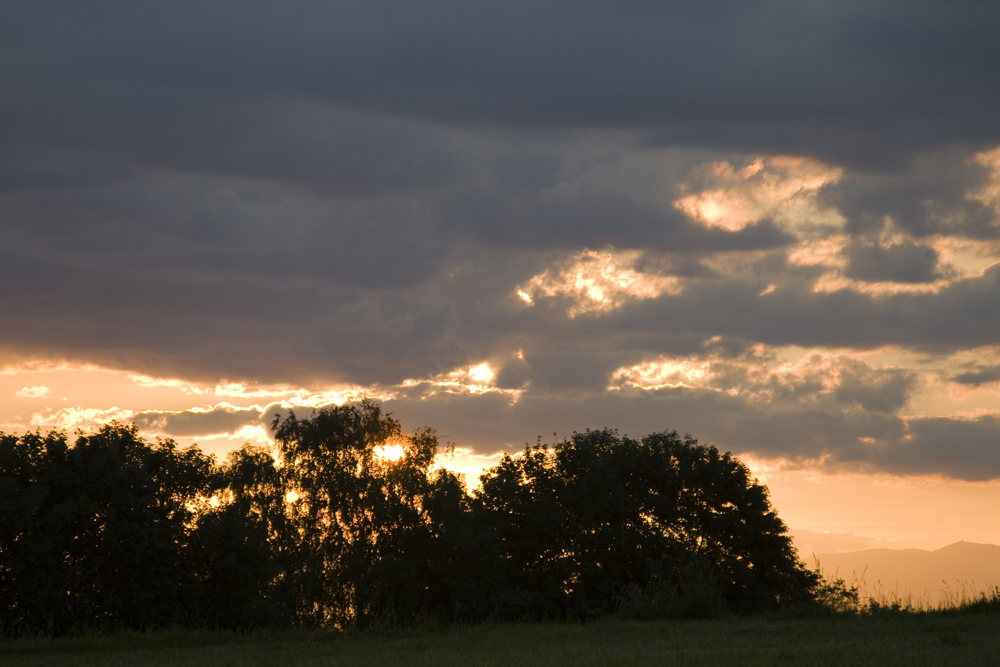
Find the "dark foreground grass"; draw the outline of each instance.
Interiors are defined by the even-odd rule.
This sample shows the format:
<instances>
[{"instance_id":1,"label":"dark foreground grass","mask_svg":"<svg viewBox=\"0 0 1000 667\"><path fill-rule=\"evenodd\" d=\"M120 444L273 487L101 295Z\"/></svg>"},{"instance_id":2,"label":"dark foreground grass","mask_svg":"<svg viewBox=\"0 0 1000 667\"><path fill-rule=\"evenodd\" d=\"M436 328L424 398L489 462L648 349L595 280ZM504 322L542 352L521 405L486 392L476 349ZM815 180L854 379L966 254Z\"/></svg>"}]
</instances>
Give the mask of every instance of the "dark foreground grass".
<instances>
[{"instance_id":1,"label":"dark foreground grass","mask_svg":"<svg viewBox=\"0 0 1000 667\"><path fill-rule=\"evenodd\" d=\"M297 631L242 634L184 630L46 639L7 640L0 643L0 665L11 667L77 665L201 666L306 665L365 666L369 665L460 666L523 665L906 665L995 665L1000 655L1000 614L939 613L927 612L917 614L851 615L808 618L755 617L700 621L602 621L585 624L514 624L461 627L424 627L406 631L337 633Z\"/></svg>"}]
</instances>

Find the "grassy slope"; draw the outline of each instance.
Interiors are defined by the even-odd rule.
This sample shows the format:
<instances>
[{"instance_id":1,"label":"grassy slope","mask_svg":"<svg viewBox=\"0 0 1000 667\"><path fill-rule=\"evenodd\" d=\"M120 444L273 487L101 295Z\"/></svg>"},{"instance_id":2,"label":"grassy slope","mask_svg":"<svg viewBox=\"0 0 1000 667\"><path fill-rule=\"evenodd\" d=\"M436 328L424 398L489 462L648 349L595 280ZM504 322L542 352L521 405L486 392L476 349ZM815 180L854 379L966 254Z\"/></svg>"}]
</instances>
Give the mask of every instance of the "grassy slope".
<instances>
[{"instance_id":1,"label":"grassy slope","mask_svg":"<svg viewBox=\"0 0 1000 667\"><path fill-rule=\"evenodd\" d=\"M493 665L907 665L990 664L1000 653L1000 614L920 614L800 619L740 618L710 621L605 621L588 624L544 624L498 625L341 634L295 631L245 635L187 631L0 642L0 664L11 667L34 665L139 665L149 667L172 665L426 665L435 667Z\"/></svg>"}]
</instances>

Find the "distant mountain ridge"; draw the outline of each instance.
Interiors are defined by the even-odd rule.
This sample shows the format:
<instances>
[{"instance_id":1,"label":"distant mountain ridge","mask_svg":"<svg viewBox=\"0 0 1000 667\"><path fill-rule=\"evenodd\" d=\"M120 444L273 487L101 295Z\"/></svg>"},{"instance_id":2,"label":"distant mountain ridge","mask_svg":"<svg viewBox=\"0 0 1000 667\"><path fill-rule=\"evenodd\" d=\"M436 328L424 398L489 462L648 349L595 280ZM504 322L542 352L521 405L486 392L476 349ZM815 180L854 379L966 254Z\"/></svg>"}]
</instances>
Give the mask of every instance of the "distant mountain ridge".
<instances>
[{"instance_id":1,"label":"distant mountain ridge","mask_svg":"<svg viewBox=\"0 0 1000 667\"><path fill-rule=\"evenodd\" d=\"M821 570L829 578L840 576L850 585L856 584L862 596L891 601L894 597L926 606L936 606L941 603L953 603L965 597L972 597L1000 585L1000 546L961 541L933 551L914 549L897 550L881 548L844 553L822 554L817 556Z\"/></svg>"}]
</instances>

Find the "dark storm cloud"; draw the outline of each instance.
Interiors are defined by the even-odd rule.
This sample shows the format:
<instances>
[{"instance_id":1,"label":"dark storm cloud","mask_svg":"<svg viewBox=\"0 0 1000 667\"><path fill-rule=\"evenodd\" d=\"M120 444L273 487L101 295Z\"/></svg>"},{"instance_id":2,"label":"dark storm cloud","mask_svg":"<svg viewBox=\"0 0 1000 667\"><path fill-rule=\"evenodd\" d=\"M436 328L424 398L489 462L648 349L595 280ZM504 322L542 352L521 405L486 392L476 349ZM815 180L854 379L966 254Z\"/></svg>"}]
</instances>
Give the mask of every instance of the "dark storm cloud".
<instances>
[{"instance_id":1,"label":"dark storm cloud","mask_svg":"<svg viewBox=\"0 0 1000 667\"><path fill-rule=\"evenodd\" d=\"M931 439L968 428L968 459L989 467L988 424L912 422L908 446L900 413L915 388L913 375L842 364L837 391L823 393L816 377L765 386L774 406L709 391L606 392L613 371L662 355L738 360L756 345L871 349L890 344L942 352L995 344L1000 325L1000 268L927 294L866 295L850 290L814 293L822 268L790 264L788 252L800 230L769 209L737 232L700 225L673 205L714 162L732 164L731 182L772 192L795 168L761 172L751 184L737 173L759 153L802 155L845 172L788 196L836 208L846 218L846 275L859 281L919 285L954 276L929 243L940 234L996 239L997 210L970 195L989 184L990 172L968 156L999 144L1000 5L993 3L719 1L633 5L591 2L417 3L112 3L5 2L0 21L0 355L47 356L166 377L323 385L341 381L372 387L419 381L392 404L412 423L432 423L486 449L562 429L625 425L635 433L677 427L734 449L805 460L822 457L902 471L931 469L940 456ZM638 251L635 271L684 278L684 289L600 313L567 314L586 290L570 287L525 304L515 294L537 276L569 271L576 252L609 247ZM500 396L420 398L434 377L486 360L498 371L497 385L527 392L517 405ZM237 430L261 415L219 408L207 413L143 413L136 422L178 436ZM855 446L862 437L900 445L898 465ZM991 365L956 374L954 382L977 385L995 380ZM752 253L755 265L737 276L724 271ZM968 466L939 461L949 475L972 476ZM748 379L735 370L726 380L736 389Z\"/></svg>"},{"instance_id":2,"label":"dark storm cloud","mask_svg":"<svg viewBox=\"0 0 1000 667\"><path fill-rule=\"evenodd\" d=\"M220 275L237 275L249 278L322 279L332 283L379 288L396 287L425 279L434 270L445 249L439 240L426 234L426 214L415 212L405 202L389 201L324 200L306 196L278 185L213 176L148 172L108 187L31 192L0 199L2 251L15 259L27 256L58 267L136 274L148 279L178 278L182 273L195 280Z\"/></svg>"},{"instance_id":3,"label":"dark storm cloud","mask_svg":"<svg viewBox=\"0 0 1000 667\"><path fill-rule=\"evenodd\" d=\"M429 3L401 6L397 3L173 3L156 7L109 2L54 6L44 2L7 3L4 13L6 79L21 84L18 98L34 95L30 108L44 106L57 88L79 85L73 104L99 110L109 99L100 85L154 92L185 105L196 91L217 90L243 94L287 90L369 112L447 122L553 128L644 129L650 137L665 144L806 153L841 163L887 163L956 140L978 143L1000 142L1000 127L994 113L1000 92L988 84L997 69L1000 49L993 37L1000 11L993 3L877 2L798 2L754 3L716 1L623 7L611 3L583 2L475 4ZM182 136L185 124L161 127L163 137ZM51 108L40 114L38 124L52 119ZM25 120L22 104L10 111Z\"/></svg>"},{"instance_id":4,"label":"dark storm cloud","mask_svg":"<svg viewBox=\"0 0 1000 667\"><path fill-rule=\"evenodd\" d=\"M612 193L582 193L569 202L549 202L510 196L506 193L487 193L480 191L470 191L449 201L443 208L442 217L446 230L461 238L470 238L495 246L542 248L599 248L609 245L627 248L645 247L671 251L676 253L768 249L786 245L794 239L767 220L734 232L697 225L676 210L644 205L624 195Z\"/></svg>"},{"instance_id":5,"label":"dark storm cloud","mask_svg":"<svg viewBox=\"0 0 1000 667\"><path fill-rule=\"evenodd\" d=\"M540 154L523 151L512 151L498 154L489 163L491 174L507 189L513 192L536 192L541 189L553 186L558 182L558 171L565 161L562 155L547 153Z\"/></svg>"},{"instance_id":6,"label":"dark storm cloud","mask_svg":"<svg viewBox=\"0 0 1000 667\"><path fill-rule=\"evenodd\" d=\"M447 151L448 139L439 132L395 121L368 117L292 94L265 91L257 94L208 91L196 86L138 87L128 82L81 82L52 79L42 100L38 91L13 85L13 106L0 115L8 129L0 132L10 150L3 164L11 175L0 183L4 190L14 191L111 181L133 169L144 167L229 175L289 183L329 196L356 196L430 187L456 179L459 168ZM49 159L38 160L40 148ZM23 166L13 169L15 159Z\"/></svg>"}]
</instances>

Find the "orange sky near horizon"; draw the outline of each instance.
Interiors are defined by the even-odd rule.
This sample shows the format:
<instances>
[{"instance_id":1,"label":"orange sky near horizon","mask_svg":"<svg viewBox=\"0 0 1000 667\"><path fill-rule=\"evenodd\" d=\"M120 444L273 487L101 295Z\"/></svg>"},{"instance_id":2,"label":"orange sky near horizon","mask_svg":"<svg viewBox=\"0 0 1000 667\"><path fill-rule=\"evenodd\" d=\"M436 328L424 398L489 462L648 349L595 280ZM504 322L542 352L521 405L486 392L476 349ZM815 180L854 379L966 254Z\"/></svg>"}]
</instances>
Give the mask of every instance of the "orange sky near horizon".
<instances>
[{"instance_id":1,"label":"orange sky near horizon","mask_svg":"<svg viewBox=\"0 0 1000 667\"><path fill-rule=\"evenodd\" d=\"M934 550L958 541L1000 544L1000 516L995 512L1000 499L1000 480L968 482L935 475L903 476L849 472L834 474L778 460L763 460L751 455L742 457L758 481L769 488L772 503L789 528L803 559L810 564L811 555L874 548ZM237 384L210 386L175 380L155 378L91 366L39 363L0 371L0 395L6 397L0 417L0 431L17 434L32 430L88 431L115 419L128 423L133 415L155 408L165 413L195 409L207 412L222 406L235 411L277 403L307 414L312 407L343 402L352 394L350 389L311 393L287 387L249 389ZM496 463L504 452L518 452L526 443L511 442L502 452L476 452L466 443L456 442L453 454L442 453L437 464L464 475L470 487L477 485L480 472ZM269 445L267 429L254 425L213 435L169 435L182 446L195 445L219 458L245 442ZM155 427L142 429L145 438L162 436ZM391 413L393 406L391 399L383 404ZM407 430L420 424L402 424Z\"/></svg>"}]
</instances>

